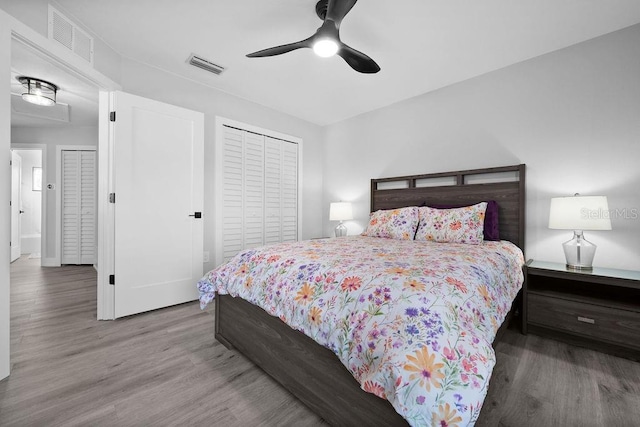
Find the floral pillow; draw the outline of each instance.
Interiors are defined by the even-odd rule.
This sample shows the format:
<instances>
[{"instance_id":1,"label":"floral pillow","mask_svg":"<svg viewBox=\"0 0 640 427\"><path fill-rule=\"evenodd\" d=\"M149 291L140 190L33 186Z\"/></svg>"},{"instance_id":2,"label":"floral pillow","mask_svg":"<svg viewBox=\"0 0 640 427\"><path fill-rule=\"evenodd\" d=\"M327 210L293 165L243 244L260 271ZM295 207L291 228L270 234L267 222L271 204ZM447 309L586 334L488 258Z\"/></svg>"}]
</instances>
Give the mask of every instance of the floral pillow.
<instances>
[{"instance_id":1,"label":"floral pillow","mask_svg":"<svg viewBox=\"0 0 640 427\"><path fill-rule=\"evenodd\" d=\"M419 225L416 233L415 240L425 240L439 242L477 244L483 243L483 238L484 220L487 206L487 202L482 202L475 205L465 207L449 209L439 209L428 207L419 207Z\"/></svg>"},{"instance_id":2,"label":"floral pillow","mask_svg":"<svg viewBox=\"0 0 640 427\"><path fill-rule=\"evenodd\" d=\"M419 215L417 207L407 207L390 210L381 210L371 213L369 222L366 229L361 235L365 236L407 240L413 240L418 224Z\"/></svg>"},{"instance_id":3,"label":"floral pillow","mask_svg":"<svg viewBox=\"0 0 640 427\"><path fill-rule=\"evenodd\" d=\"M496 200L487 200L487 207L485 213L484 226L483 233L485 241L500 241L499 226L499 206ZM468 204L433 204L426 202L419 206L427 206L433 208L444 209L459 208L468 206Z\"/></svg>"}]
</instances>

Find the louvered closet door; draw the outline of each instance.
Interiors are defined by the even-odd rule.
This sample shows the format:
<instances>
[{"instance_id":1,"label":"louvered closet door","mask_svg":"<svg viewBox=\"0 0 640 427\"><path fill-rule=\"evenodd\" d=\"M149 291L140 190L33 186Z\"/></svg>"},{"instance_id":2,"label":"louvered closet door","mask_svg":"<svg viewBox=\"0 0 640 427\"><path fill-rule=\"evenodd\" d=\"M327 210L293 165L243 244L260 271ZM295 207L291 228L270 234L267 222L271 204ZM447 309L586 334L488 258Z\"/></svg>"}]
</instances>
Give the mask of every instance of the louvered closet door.
<instances>
[{"instance_id":1,"label":"louvered closet door","mask_svg":"<svg viewBox=\"0 0 640 427\"><path fill-rule=\"evenodd\" d=\"M282 205L281 196L282 170L281 165L282 161L281 157L282 153L280 141L266 136L265 141L265 243L269 244L281 242L282 237L281 218Z\"/></svg>"},{"instance_id":2,"label":"louvered closet door","mask_svg":"<svg viewBox=\"0 0 640 427\"><path fill-rule=\"evenodd\" d=\"M61 264L95 264L95 257L96 243L95 239L96 233L96 151L76 151L62 150L62 157L62 245Z\"/></svg>"},{"instance_id":3,"label":"louvered closet door","mask_svg":"<svg viewBox=\"0 0 640 427\"><path fill-rule=\"evenodd\" d=\"M298 157L297 144L265 136L265 244L297 240L297 202L298 192L297 185L298 175L297 167Z\"/></svg>"},{"instance_id":4,"label":"louvered closet door","mask_svg":"<svg viewBox=\"0 0 640 427\"><path fill-rule=\"evenodd\" d=\"M298 240L298 145L281 140L282 154L282 183L281 187L282 209L281 217L282 231L281 241L286 242L294 241Z\"/></svg>"},{"instance_id":5,"label":"louvered closet door","mask_svg":"<svg viewBox=\"0 0 640 427\"><path fill-rule=\"evenodd\" d=\"M248 249L260 246L264 244L264 176L265 172L264 161L264 136L248 132L244 132L244 161L243 194L244 216L244 240L243 249Z\"/></svg>"},{"instance_id":6,"label":"louvered closet door","mask_svg":"<svg viewBox=\"0 0 640 427\"><path fill-rule=\"evenodd\" d=\"M237 129L225 127L222 154L223 159L222 166L222 207L221 214L222 236L222 257L225 263L243 248L243 180L244 132Z\"/></svg>"},{"instance_id":7,"label":"louvered closet door","mask_svg":"<svg viewBox=\"0 0 640 427\"><path fill-rule=\"evenodd\" d=\"M223 259L227 261L241 250L264 245L264 136L232 128L225 127L225 137L223 151L224 160L223 164L222 219Z\"/></svg>"},{"instance_id":8,"label":"louvered closet door","mask_svg":"<svg viewBox=\"0 0 640 427\"><path fill-rule=\"evenodd\" d=\"M222 146L216 150L221 156L221 165L220 212L218 221L220 233L218 237L216 262L226 262L242 250L273 243L298 240L298 148L297 144L239 129L224 126Z\"/></svg>"}]
</instances>

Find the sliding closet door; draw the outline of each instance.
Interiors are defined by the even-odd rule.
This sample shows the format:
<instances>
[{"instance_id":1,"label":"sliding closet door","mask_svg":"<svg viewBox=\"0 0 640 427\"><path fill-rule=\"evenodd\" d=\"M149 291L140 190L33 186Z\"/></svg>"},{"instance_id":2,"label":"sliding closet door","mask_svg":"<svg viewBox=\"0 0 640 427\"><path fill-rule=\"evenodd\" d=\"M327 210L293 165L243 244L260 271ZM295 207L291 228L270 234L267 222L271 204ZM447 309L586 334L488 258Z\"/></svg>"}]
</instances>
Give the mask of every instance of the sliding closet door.
<instances>
[{"instance_id":1,"label":"sliding closet door","mask_svg":"<svg viewBox=\"0 0 640 427\"><path fill-rule=\"evenodd\" d=\"M226 262L240 251L268 244L298 240L298 144L234 127L222 126L220 144L217 148L218 164L218 178L216 257L217 265Z\"/></svg>"},{"instance_id":2,"label":"sliding closet door","mask_svg":"<svg viewBox=\"0 0 640 427\"><path fill-rule=\"evenodd\" d=\"M80 151L62 150L62 247L61 264L95 264L96 244L96 151Z\"/></svg>"}]
</instances>

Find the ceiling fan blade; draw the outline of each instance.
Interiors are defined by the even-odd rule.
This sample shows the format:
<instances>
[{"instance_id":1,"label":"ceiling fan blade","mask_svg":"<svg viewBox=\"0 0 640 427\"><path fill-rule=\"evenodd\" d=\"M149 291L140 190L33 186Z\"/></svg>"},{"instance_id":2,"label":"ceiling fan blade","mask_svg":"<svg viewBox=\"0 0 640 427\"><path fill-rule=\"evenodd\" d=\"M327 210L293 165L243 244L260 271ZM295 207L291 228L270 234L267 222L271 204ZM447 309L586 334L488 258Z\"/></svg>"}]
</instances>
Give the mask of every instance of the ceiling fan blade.
<instances>
[{"instance_id":1,"label":"ceiling fan blade","mask_svg":"<svg viewBox=\"0 0 640 427\"><path fill-rule=\"evenodd\" d=\"M341 22L348 12L350 11L357 1L358 0L328 0L327 12L326 15L325 20L331 20L335 22L337 27L339 27Z\"/></svg>"},{"instance_id":2,"label":"ceiling fan blade","mask_svg":"<svg viewBox=\"0 0 640 427\"><path fill-rule=\"evenodd\" d=\"M278 55L286 53L301 48L307 48L311 47L311 41L314 37L310 37L310 38L297 42L278 46L265 49L248 54L246 56L251 58L260 57L265 57Z\"/></svg>"},{"instance_id":3,"label":"ceiling fan blade","mask_svg":"<svg viewBox=\"0 0 640 427\"><path fill-rule=\"evenodd\" d=\"M355 70L361 73L376 73L381 70L377 63L372 59L363 53L356 50L343 43L337 53L340 56Z\"/></svg>"}]
</instances>

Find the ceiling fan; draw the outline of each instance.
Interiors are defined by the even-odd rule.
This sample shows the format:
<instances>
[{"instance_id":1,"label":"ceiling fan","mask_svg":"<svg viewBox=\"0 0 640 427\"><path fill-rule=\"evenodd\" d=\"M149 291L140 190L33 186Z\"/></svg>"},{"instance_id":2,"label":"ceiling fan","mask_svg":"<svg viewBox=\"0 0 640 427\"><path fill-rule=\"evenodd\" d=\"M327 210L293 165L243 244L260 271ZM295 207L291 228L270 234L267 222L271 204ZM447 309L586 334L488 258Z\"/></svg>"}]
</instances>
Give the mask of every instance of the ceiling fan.
<instances>
[{"instance_id":1,"label":"ceiling fan","mask_svg":"<svg viewBox=\"0 0 640 427\"><path fill-rule=\"evenodd\" d=\"M340 56L355 70L362 73L377 73L381 69L373 59L343 43L340 39L339 34L340 25L343 19L358 0L321 0L315 5L316 13L323 23L311 37L301 41L265 49L246 55L251 58L273 56L283 54L301 48L312 48L317 55L324 57L329 57L336 54Z\"/></svg>"}]
</instances>

